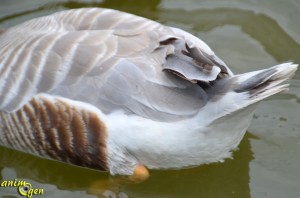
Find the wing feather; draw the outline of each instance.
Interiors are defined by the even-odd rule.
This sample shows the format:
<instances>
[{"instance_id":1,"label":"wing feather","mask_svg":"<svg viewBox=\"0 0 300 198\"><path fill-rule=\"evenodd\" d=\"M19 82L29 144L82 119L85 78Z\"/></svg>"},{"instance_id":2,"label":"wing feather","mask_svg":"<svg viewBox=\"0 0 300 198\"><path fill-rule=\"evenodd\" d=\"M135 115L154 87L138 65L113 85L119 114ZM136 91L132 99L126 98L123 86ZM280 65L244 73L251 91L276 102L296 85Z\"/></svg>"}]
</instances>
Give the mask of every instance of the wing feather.
<instances>
[{"instance_id":1,"label":"wing feather","mask_svg":"<svg viewBox=\"0 0 300 198\"><path fill-rule=\"evenodd\" d=\"M86 8L59 12L49 16L34 19L6 30L0 37L0 111L16 111L38 93L48 93L92 104L107 113L120 109L129 113L134 113L144 117L166 121L178 120L195 115L200 108L206 104L207 100L206 93L198 86L167 72L163 72L164 67L170 70L177 72L189 80L197 80L208 81L216 79L221 70L221 66L227 67L222 61L217 58L206 44L185 32L172 28L164 26L158 23L144 18L113 10L96 8ZM213 64L212 72L205 73L195 65L195 61ZM181 52L185 50L190 51L190 56ZM193 73L193 79L190 78Z\"/></svg>"}]
</instances>

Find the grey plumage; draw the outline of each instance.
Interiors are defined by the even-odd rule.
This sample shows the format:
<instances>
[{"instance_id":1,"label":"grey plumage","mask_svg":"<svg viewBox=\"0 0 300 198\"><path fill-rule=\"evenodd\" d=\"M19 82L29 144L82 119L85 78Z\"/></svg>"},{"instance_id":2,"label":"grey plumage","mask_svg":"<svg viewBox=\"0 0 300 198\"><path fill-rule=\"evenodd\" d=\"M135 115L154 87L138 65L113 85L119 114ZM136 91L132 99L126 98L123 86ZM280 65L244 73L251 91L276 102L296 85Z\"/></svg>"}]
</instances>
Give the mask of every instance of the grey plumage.
<instances>
[{"instance_id":1,"label":"grey plumage","mask_svg":"<svg viewBox=\"0 0 300 198\"><path fill-rule=\"evenodd\" d=\"M81 9L61 12L48 16L34 19L9 29L1 36L0 45L0 110L10 112L19 109L35 95L39 93L47 93L85 102L92 104L107 113L120 108L130 113L134 113L147 118L165 121L173 121L187 118L196 114L201 106L205 105L207 96L199 87L161 71L166 70L177 74L191 81L214 81L220 72L221 60L217 58L206 44L203 49L196 48L188 33L183 33L176 29L165 26L153 21L125 13L104 9L94 8L92 9ZM210 65L209 72L205 69L204 65ZM131 86L130 82L135 82L136 86Z\"/></svg>"}]
</instances>

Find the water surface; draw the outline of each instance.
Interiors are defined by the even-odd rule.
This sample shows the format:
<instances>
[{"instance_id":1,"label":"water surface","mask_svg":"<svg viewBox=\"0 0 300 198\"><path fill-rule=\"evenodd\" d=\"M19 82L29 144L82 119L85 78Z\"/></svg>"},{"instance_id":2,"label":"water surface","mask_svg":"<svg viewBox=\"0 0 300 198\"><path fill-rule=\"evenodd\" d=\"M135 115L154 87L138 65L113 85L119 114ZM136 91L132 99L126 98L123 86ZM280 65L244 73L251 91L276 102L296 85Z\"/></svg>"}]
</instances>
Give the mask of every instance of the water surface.
<instances>
[{"instance_id":1,"label":"water surface","mask_svg":"<svg viewBox=\"0 0 300 198\"><path fill-rule=\"evenodd\" d=\"M42 159L19 152L0 147L0 181L18 178L28 181L35 187L44 189L44 197L84 197L203 197L207 198L248 197L293 198L300 197L300 76L298 71L291 82L291 88L289 92L273 96L260 104L249 130L232 159L228 159L223 163L207 165L183 170L151 171L151 177L146 182L139 184L115 184L121 178L111 178L107 173L99 172ZM165 24L181 28L194 34L207 42L216 53L222 59L232 68L235 73L240 73L265 68L282 62L291 61L300 63L300 23L299 19L300 7L300 1L294 0L279 1L257 0L212 0L208 1L190 0L125 0L121 1L113 0L105 1L79 0L75 1L59 0L1 0L0 11L0 26L5 28L35 17L46 15L61 10L83 7L103 7L117 9L147 17ZM0 188L0 197L19 197L15 188Z\"/></svg>"}]
</instances>

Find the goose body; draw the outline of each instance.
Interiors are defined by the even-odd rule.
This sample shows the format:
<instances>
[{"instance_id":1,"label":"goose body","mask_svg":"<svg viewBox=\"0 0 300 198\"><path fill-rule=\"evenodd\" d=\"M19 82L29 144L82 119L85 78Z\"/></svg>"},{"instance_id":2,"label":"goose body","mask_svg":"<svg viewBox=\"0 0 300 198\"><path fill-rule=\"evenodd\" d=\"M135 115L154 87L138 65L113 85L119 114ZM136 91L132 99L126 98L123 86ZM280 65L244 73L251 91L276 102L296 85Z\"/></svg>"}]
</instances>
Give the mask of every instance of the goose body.
<instances>
[{"instance_id":1,"label":"goose body","mask_svg":"<svg viewBox=\"0 0 300 198\"><path fill-rule=\"evenodd\" d=\"M229 68L203 41L182 30L163 25L151 20L114 10L95 8L84 8L64 11L31 20L5 30L0 35L0 145L48 158L95 169L108 171L112 174L132 175L137 167L142 165L152 169L180 168L221 161L231 155L231 151L237 148L249 125L258 102L267 97L287 89L288 85L280 85L296 71L298 65L286 63L263 70L238 75L234 75Z\"/></svg>"}]
</instances>

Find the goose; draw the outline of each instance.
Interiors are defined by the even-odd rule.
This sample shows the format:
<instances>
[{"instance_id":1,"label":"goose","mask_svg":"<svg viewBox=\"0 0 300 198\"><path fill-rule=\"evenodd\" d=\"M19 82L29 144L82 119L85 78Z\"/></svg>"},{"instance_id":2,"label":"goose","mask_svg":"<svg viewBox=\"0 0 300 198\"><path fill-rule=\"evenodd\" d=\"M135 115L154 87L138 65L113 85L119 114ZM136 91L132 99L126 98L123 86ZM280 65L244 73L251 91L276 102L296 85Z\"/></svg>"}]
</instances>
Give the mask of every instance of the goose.
<instances>
[{"instance_id":1,"label":"goose","mask_svg":"<svg viewBox=\"0 0 300 198\"><path fill-rule=\"evenodd\" d=\"M149 169L179 169L222 161L233 156L232 152L237 148L249 125L259 101L288 89L289 84L282 84L295 73L298 65L290 62L277 65L266 69L235 75L230 69L210 48L206 43L189 33L177 28L166 26L152 20L115 10L98 8L81 8L63 11L30 20L4 30L0 33L0 145L41 157L79 166L108 172L112 175L126 175L135 180L143 180L149 177Z\"/></svg>"}]
</instances>

